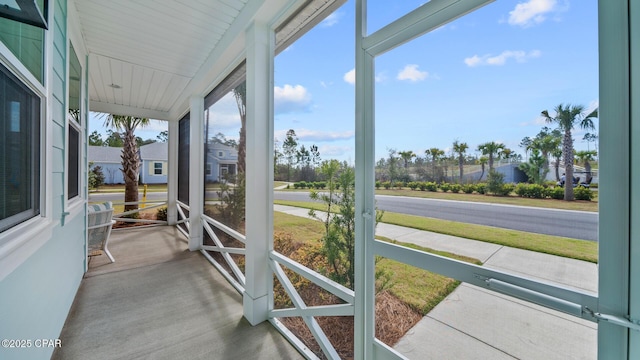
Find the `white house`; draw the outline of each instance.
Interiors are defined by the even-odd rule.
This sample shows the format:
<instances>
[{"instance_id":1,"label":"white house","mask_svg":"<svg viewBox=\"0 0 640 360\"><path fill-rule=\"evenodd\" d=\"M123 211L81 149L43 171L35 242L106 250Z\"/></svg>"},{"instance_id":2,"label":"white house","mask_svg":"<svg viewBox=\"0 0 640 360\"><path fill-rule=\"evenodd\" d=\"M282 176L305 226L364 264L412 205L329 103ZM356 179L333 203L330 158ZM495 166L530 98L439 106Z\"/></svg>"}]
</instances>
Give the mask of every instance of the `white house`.
<instances>
[{"instance_id":1,"label":"white house","mask_svg":"<svg viewBox=\"0 0 640 360\"><path fill-rule=\"evenodd\" d=\"M87 270L87 118L88 110L166 120L169 124L167 167L169 225L177 224L185 209L189 250L204 250L203 233L213 223L204 213L205 158L203 132L206 108L241 82L246 82L246 181L245 248L232 250L244 256L246 265L236 285L242 295L243 317L253 326L267 321L280 329L273 306L273 278L285 266L339 294L345 303L332 307L296 306L279 314L305 317L328 358L337 357L314 321L317 316L354 316L354 359L399 359L403 356L375 339L374 296L376 255L446 275L492 291L510 294L543 307L572 313L568 315L596 323L598 359L640 359L640 197L636 181L640 176L640 22L640 6L636 0L599 1L599 44L587 44L599 47L600 85L600 151L598 291L596 295L433 255L375 239L374 169L376 58L492 1L482 0L431 0L375 31L367 31L366 0L356 0L354 34L344 34L353 38L355 51L356 197L355 291L343 290L310 269L303 269L273 250L273 221L274 57L342 4L342 0L227 0L223 1L123 0L38 0L34 1L0 1L0 293L0 359L50 359L54 348L37 346L36 339L57 339ZM4 340L24 340L25 347L8 347ZM225 344L223 336L209 341ZM491 324L476 324L492 331ZM122 339L111 339L115 348ZM374 6L393 6L380 1ZM519 334L524 344L528 334Z\"/></svg>"}]
</instances>

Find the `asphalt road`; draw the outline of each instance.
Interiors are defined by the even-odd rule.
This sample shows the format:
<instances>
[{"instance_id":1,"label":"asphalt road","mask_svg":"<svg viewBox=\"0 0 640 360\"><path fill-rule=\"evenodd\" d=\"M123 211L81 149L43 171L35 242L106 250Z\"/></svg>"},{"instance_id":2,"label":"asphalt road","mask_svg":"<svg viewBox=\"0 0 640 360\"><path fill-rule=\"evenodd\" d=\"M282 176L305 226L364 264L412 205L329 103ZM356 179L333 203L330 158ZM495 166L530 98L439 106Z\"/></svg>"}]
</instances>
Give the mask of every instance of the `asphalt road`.
<instances>
[{"instance_id":1,"label":"asphalt road","mask_svg":"<svg viewBox=\"0 0 640 360\"><path fill-rule=\"evenodd\" d=\"M597 241L598 218L597 213L592 212L560 210L496 204L478 203L444 200L378 195L376 199L378 208L387 211L454 221L484 225L536 233L546 234L593 241ZM294 192L274 191L274 198L278 200L310 201L307 192ZM124 194L91 194L89 198L93 201L123 201ZM147 200L161 200L166 199L166 193L152 192L147 195Z\"/></svg>"},{"instance_id":2,"label":"asphalt road","mask_svg":"<svg viewBox=\"0 0 640 360\"><path fill-rule=\"evenodd\" d=\"M376 200L378 209L393 212L454 221L484 225L536 233L546 234L593 241L597 241L598 217L597 213L591 212L562 210L505 205L419 198L377 195ZM281 200L309 201L308 193L300 192L280 192L276 191L273 198Z\"/></svg>"}]
</instances>

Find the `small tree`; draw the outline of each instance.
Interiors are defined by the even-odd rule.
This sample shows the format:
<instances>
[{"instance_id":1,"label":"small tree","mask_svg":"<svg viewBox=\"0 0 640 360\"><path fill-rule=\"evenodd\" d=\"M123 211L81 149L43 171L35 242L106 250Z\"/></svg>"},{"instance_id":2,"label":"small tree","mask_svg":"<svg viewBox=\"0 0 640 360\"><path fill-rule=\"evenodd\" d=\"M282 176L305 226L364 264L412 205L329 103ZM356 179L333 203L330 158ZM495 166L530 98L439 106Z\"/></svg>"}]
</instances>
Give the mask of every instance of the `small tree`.
<instances>
[{"instance_id":1,"label":"small tree","mask_svg":"<svg viewBox=\"0 0 640 360\"><path fill-rule=\"evenodd\" d=\"M545 174L544 168L546 162L544 157L543 157L538 149L534 148L531 152L531 155L527 163L523 163L519 165L519 169L523 170L527 176L530 183L537 184L541 184L544 182L544 178L543 174Z\"/></svg>"},{"instance_id":2,"label":"small tree","mask_svg":"<svg viewBox=\"0 0 640 360\"><path fill-rule=\"evenodd\" d=\"M291 174L291 167L295 164L297 152L297 147L298 143L296 134L294 130L292 129L287 131L285 141L283 142L282 149L285 158L287 162L287 181L290 182Z\"/></svg>"},{"instance_id":3,"label":"small tree","mask_svg":"<svg viewBox=\"0 0 640 360\"><path fill-rule=\"evenodd\" d=\"M93 166L93 163L90 163L89 166L90 169L89 173L88 184L89 188L96 189L97 189L101 186L104 185L105 177L101 166Z\"/></svg>"},{"instance_id":4,"label":"small tree","mask_svg":"<svg viewBox=\"0 0 640 360\"><path fill-rule=\"evenodd\" d=\"M325 226L325 233L322 238L323 253L326 257L330 267L327 271L327 275L332 279L353 290L355 281L354 277L355 223L355 193L354 188L355 174L353 169L345 164L341 164L336 160L322 162L320 170L327 183L327 189L321 193L312 191L310 197L314 200L322 200L327 206L327 212L325 218L320 218L314 210L309 211L310 215L322 221ZM376 223L382 218L382 212L376 211ZM337 207L338 213L331 213Z\"/></svg>"}]
</instances>

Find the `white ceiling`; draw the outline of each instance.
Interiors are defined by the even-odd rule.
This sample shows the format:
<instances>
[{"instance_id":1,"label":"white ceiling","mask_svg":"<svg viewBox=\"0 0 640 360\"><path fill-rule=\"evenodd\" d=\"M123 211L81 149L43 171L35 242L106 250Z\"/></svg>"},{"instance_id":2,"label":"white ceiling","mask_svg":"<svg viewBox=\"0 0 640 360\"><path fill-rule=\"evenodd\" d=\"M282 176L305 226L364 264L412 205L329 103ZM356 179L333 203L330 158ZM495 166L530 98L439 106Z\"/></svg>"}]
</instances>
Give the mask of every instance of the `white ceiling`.
<instances>
[{"instance_id":1,"label":"white ceiling","mask_svg":"<svg viewBox=\"0 0 640 360\"><path fill-rule=\"evenodd\" d=\"M77 11L80 28L89 56L89 93L91 110L175 121L187 110L188 98L193 95L206 93L241 60L244 47L244 31L252 20L258 18L278 28L277 42L280 50L305 32L342 4L343 0L103 0L77 0L71 3L70 13Z\"/></svg>"}]
</instances>

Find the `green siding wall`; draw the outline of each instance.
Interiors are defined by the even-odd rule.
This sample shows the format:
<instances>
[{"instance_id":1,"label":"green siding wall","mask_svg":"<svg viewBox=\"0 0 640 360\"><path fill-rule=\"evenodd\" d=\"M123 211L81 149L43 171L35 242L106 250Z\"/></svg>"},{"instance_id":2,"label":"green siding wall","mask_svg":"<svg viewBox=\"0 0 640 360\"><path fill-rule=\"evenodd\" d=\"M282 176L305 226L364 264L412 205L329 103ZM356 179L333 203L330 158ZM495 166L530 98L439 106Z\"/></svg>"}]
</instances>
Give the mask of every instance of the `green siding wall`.
<instances>
[{"instance_id":1,"label":"green siding wall","mask_svg":"<svg viewBox=\"0 0 640 360\"><path fill-rule=\"evenodd\" d=\"M51 133L52 143L47 145L52 157L52 173L44 175L51 180L52 190L45 195L52 206L51 218L57 225L53 229L47 242L15 270L0 282L0 338L32 340L41 339L58 339L85 270L85 218L84 211L62 219L64 210L65 143L66 131L65 125L66 93L66 48L68 43L67 28L67 7L66 0L54 0L54 19L46 36L53 36L53 47L46 50L51 53L52 64L48 63L51 83L45 84L50 94L48 129ZM0 348L0 359L50 359L54 348L36 348L33 342L32 347L27 349L8 349ZM83 55L80 59L86 62L87 57ZM86 174L86 168L82 168L81 173Z\"/></svg>"}]
</instances>

